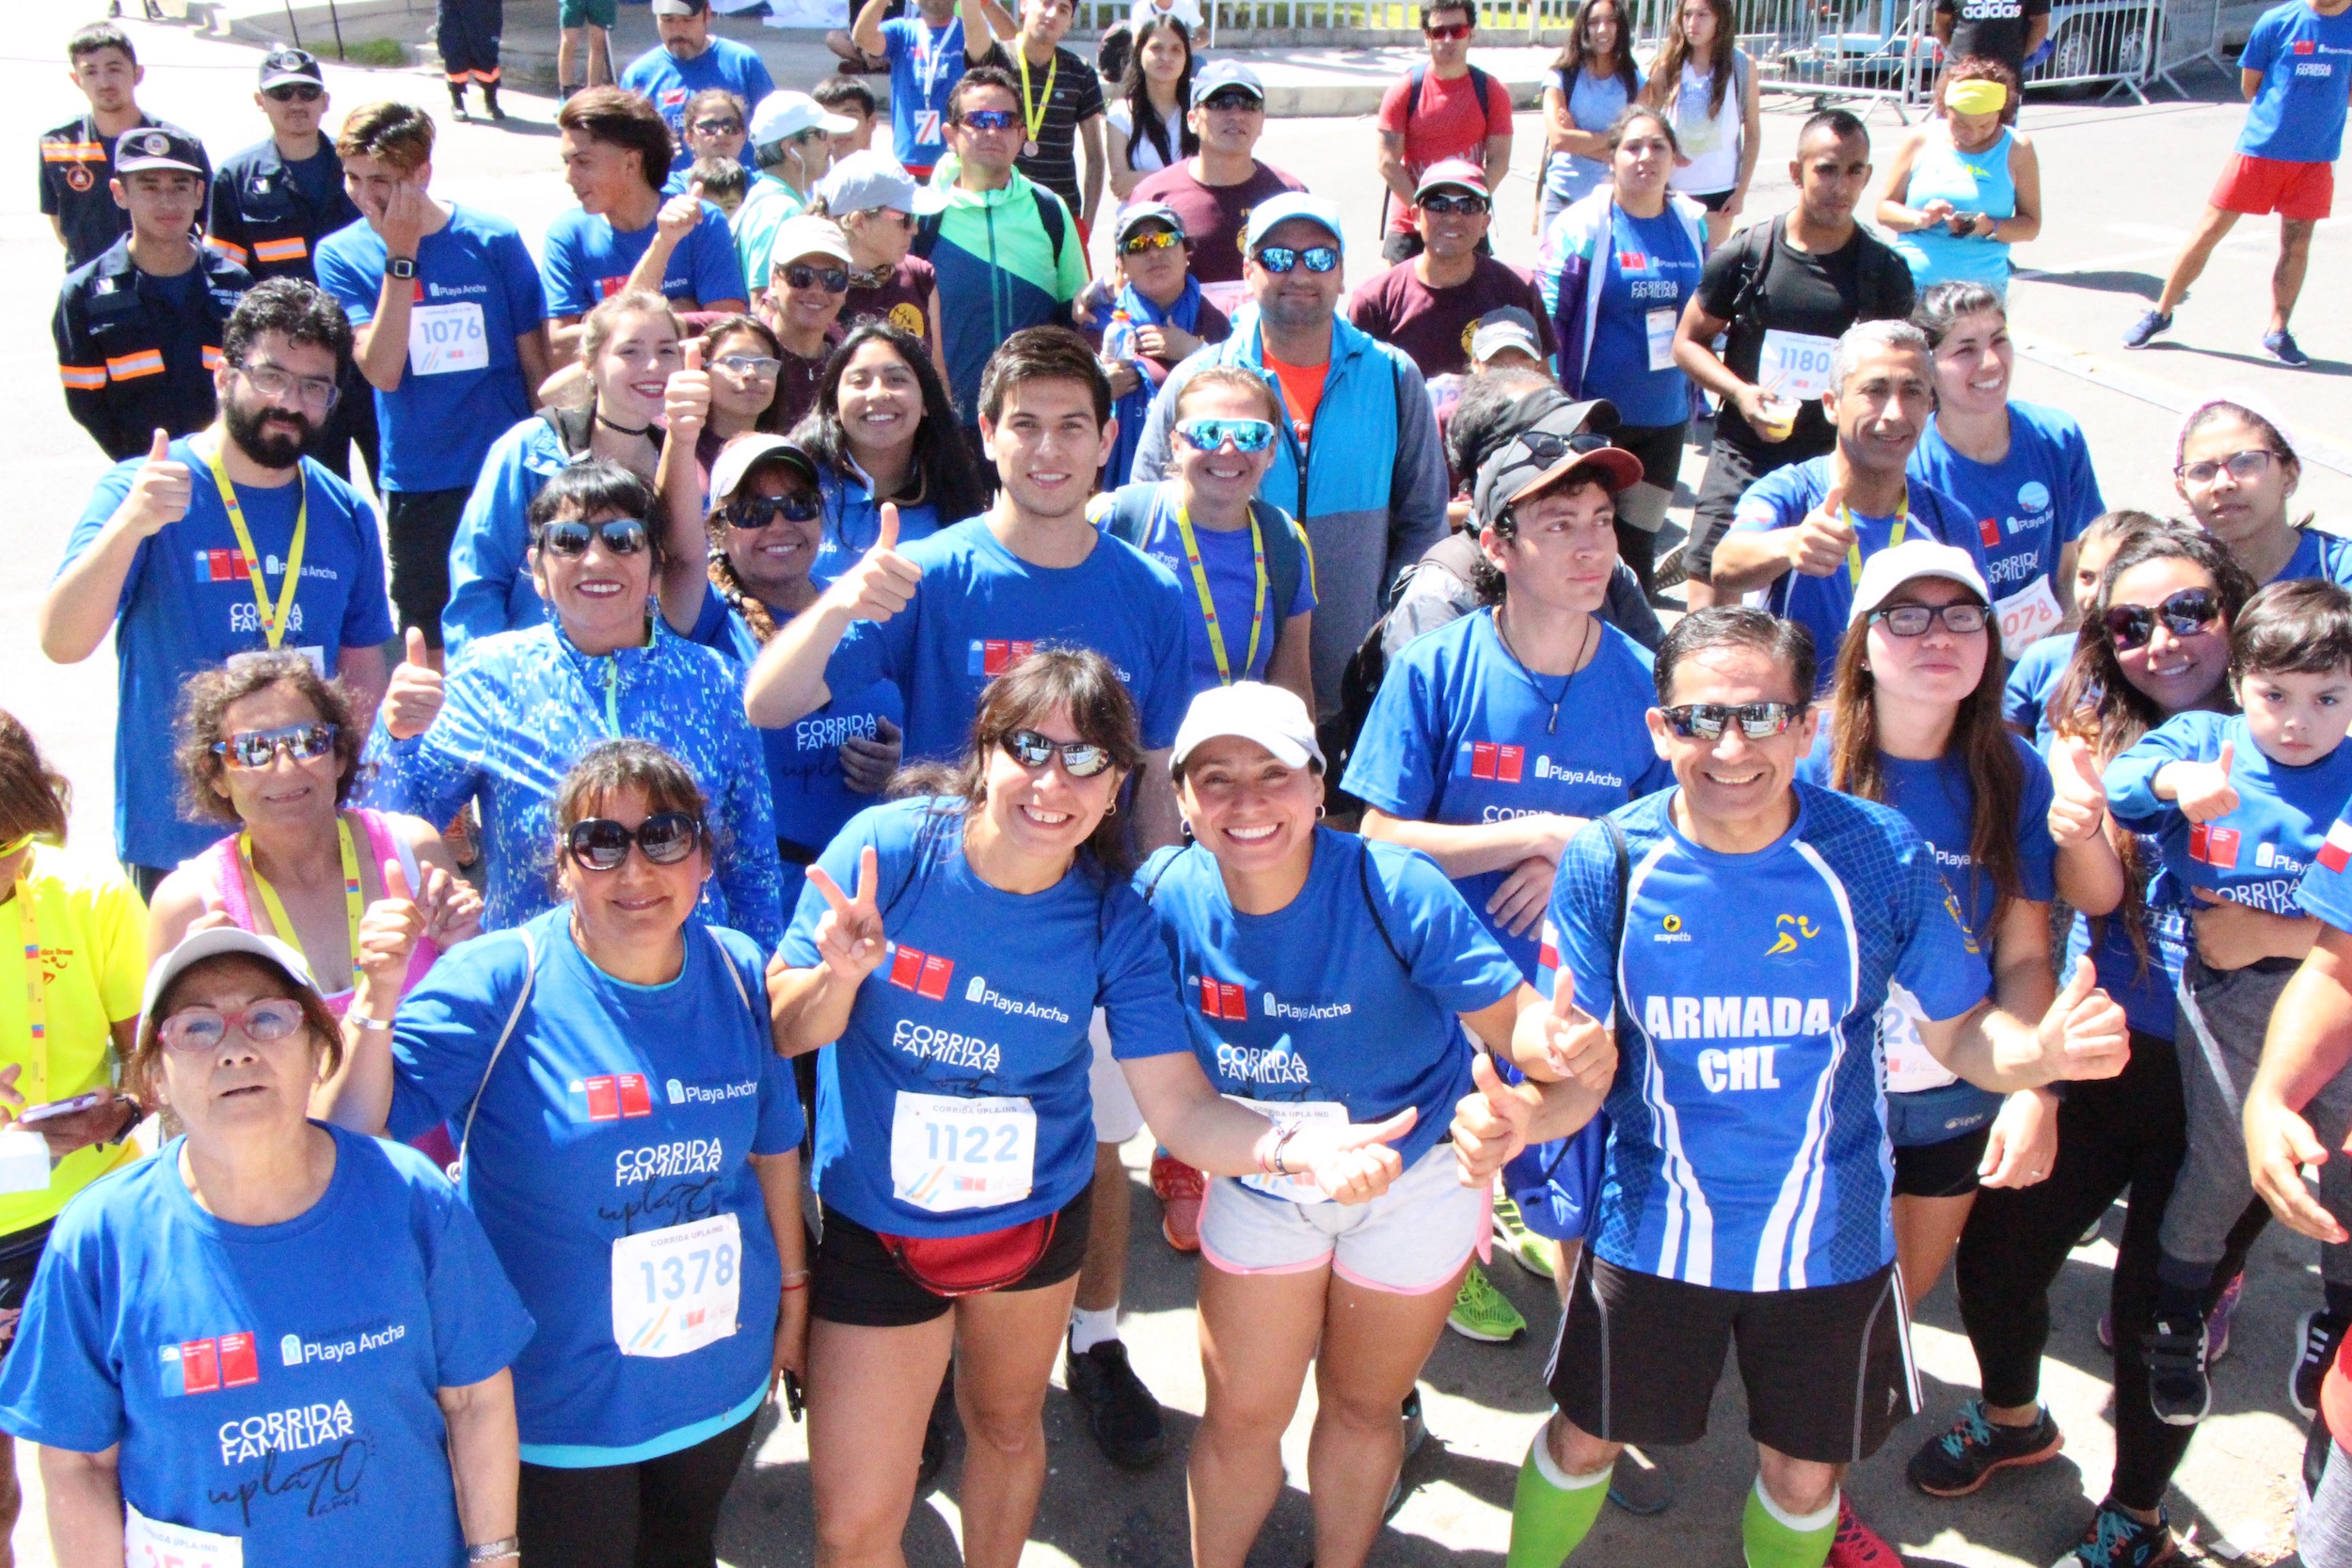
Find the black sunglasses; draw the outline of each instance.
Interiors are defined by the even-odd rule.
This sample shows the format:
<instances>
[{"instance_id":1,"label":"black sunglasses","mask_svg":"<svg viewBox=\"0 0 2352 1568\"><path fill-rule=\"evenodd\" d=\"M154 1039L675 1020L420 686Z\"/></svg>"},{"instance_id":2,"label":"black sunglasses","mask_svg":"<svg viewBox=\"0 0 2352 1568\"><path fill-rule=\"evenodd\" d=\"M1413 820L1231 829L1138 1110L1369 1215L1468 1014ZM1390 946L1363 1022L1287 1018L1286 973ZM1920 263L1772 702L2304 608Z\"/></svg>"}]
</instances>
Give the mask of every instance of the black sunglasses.
<instances>
[{"instance_id":1,"label":"black sunglasses","mask_svg":"<svg viewBox=\"0 0 2352 1568\"><path fill-rule=\"evenodd\" d=\"M1717 741L1728 726L1736 722L1746 738L1756 741L1781 735L1804 713L1806 705L1773 702L1756 702L1740 705L1705 703L1666 707L1661 711L1670 730L1680 738Z\"/></svg>"},{"instance_id":2,"label":"black sunglasses","mask_svg":"<svg viewBox=\"0 0 2352 1568\"><path fill-rule=\"evenodd\" d=\"M755 496L739 498L723 509L721 515L730 527L746 531L763 531L780 521L807 522L820 515L823 502L818 495L805 491L797 491L787 495L776 497Z\"/></svg>"},{"instance_id":3,"label":"black sunglasses","mask_svg":"<svg viewBox=\"0 0 2352 1568\"><path fill-rule=\"evenodd\" d=\"M665 812L647 816L634 831L612 819L590 818L575 823L566 835L566 847L572 859L586 870L610 872L624 863L632 843L642 850L646 860L657 865L675 865L689 858L700 843L704 830L698 818L684 813Z\"/></svg>"},{"instance_id":4,"label":"black sunglasses","mask_svg":"<svg viewBox=\"0 0 2352 1568\"><path fill-rule=\"evenodd\" d=\"M1477 215L1487 212L1489 204L1486 199L1470 193L1454 194L1437 193L1418 203L1422 211L1438 214Z\"/></svg>"},{"instance_id":5,"label":"black sunglasses","mask_svg":"<svg viewBox=\"0 0 2352 1568\"><path fill-rule=\"evenodd\" d=\"M2175 592L2155 607L2118 606L2106 610L2102 620L2112 644L2119 650L2136 649L2149 642L2158 619L2177 637L2187 637L2203 632L2221 617L2219 595L2210 588L2190 588Z\"/></svg>"},{"instance_id":6,"label":"black sunglasses","mask_svg":"<svg viewBox=\"0 0 2352 1568\"><path fill-rule=\"evenodd\" d=\"M295 102L309 103L318 102L324 95L324 88L320 86L297 84L283 84L264 90L263 95L273 101L281 103Z\"/></svg>"},{"instance_id":7,"label":"black sunglasses","mask_svg":"<svg viewBox=\"0 0 2352 1568\"><path fill-rule=\"evenodd\" d=\"M1024 767L1033 771L1043 770L1058 754L1063 768L1072 778L1082 779L1097 776L1113 765L1108 749L1091 742L1057 742L1033 730L1014 731L1003 740L1004 749Z\"/></svg>"},{"instance_id":8,"label":"black sunglasses","mask_svg":"<svg viewBox=\"0 0 2352 1568\"><path fill-rule=\"evenodd\" d=\"M647 524L637 518L615 518L594 524L575 519L556 520L543 526L539 546L550 556L569 560L585 556L593 538L601 540L609 553L624 557L644 552L650 546Z\"/></svg>"},{"instance_id":9,"label":"black sunglasses","mask_svg":"<svg viewBox=\"0 0 2352 1568\"><path fill-rule=\"evenodd\" d=\"M1217 90L1201 101L1200 106L1211 110L1227 111L1247 109L1253 110L1263 109L1263 100L1244 89L1231 88Z\"/></svg>"},{"instance_id":10,"label":"black sunglasses","mask_svg":"<svg viewBox=\"0 0 2352 1568\"><path fill-rule=\"evenodd\" d=\"M850 274L846 269L838 266L820 269L800 263L792 263L779 269L787 286L794 289L806 290L820 283L825 292L835 294L846 293L850 283Z\"/></svg>"}]
</instances>

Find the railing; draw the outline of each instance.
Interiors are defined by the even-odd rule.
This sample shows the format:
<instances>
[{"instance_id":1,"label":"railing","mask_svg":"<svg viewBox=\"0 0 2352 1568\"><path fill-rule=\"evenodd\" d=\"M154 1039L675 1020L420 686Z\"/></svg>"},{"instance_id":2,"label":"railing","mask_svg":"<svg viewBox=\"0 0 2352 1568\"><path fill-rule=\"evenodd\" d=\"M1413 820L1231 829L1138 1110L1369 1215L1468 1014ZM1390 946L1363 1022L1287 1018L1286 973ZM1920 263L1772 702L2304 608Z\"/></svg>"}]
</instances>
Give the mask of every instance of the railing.
<instances>
[{"instance_id":1,"label":"railing","mask_svg":"<svg viewBox=\"0 0 2352 1568\"><path fill-rule=\"evenodd\" d=\"M2159 0L2064 0L2053 6L2049 31L2043 47L2029 63L2025 78L2027 87L2088 87L2104 84L2145 100L2141 89L2155 72L2157 44L2165 30L2164 8Z\"/></svg>"},{"instance_id":2,"label":"railing","mask_svg":"<svg viewBox=\"0 0 2352 1568\"><path fill-rule=\"evenodd\" d=\"M1422 6L1392 0L1200 0L1206 23L1204 47L1213 46L1220 35L1237 35L1243 43L1272 34L1305 43L1317 36L1338 36L1351 42L1412 44L1420 41ZM1578 0L1501 0L1479 7L1479 37L1488 42L1535 41L1562 35L1573 23ZM1096 33L1127 18L1131 0L1078 0L1073 30Z\"/></svg>"}]
</instances>

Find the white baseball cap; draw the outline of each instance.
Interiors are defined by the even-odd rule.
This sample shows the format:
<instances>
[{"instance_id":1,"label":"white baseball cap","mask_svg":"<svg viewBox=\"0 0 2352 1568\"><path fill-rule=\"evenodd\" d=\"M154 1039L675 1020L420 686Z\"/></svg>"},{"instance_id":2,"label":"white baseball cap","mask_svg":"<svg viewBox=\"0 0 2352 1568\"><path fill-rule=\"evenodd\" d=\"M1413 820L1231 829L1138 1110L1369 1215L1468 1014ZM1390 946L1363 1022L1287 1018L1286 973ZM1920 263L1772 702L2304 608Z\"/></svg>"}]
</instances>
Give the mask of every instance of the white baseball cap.
<instances>
[{"instance_id":1,"label":"white baseball cap","mask_svg":"<svg viewBox=\"0 0 2352 1568\"><path fill-rule=\"evenodd\" d=\"M1327 763L1317 739L1314 721L1302 700L1287 689L1261 682L1245 681L1205 689L1194 698L1179 729L1171 752L1171 766L1181 767L1191 752L1206 741L1224 736L1243 737L1260 745L1287 767L1297 768L1312 763L1319 771Z\"/></svg>"},{"instance_id":2,"label":"white baseball cap","mask_svg":"<svg viewBox=\"0 0 2352 1568\"><path fill-rule=\"evenodd\" d=\"M811 130L821 129L830 134L845 134L856 130L856 121L829 112L807 93L783 89L764 97L753 112L749 128L749 143L755 147L767 146Z\"/></svg>"},{"instance_id":3,"label":"white baseball cap","mask_svg":"<svg viewBox=\"0 0 2352 1568\"><path fill-rule=\"evenodd\" d=\"M803 214L786 220L774 230L770 253L771 273L803 257L817 255L837 260L845 268L854 263L845 234L834 221Z\"/></svg>"},{"instance_id":4,"label":"white baseball cap","mask_svg":"<svg viewBox=\"0 0 2352 1568\"><path fill-rule=\"evenodd\" d=\"M245 955L281 969L301 988L316 994L319 989L303 954L277 938L230 927L216 927L191 934L151 966L146 980L141 1008L142 1016L151 1017L176 978L191 966L205 959L227 955Z\"/></svg>"},{"instance_id":5,"label":"white baseball cap","mask_svg":"<svg viewBox=\"0 0 2352 1568\"><path fill-rule=\"evenodd\" d=\"M1855 590L1849 625L1856 624L1880 608L1902 584L1923 578L1942 578L1966 588L1989 608L1993 597L1972 557L1961 547L1924 539L1912 539L1877 552L1867 559Z\"/></svg>"},{"instance_id":6,"label":"white baseball cap","mask_svg":"<svg viewBox=\"0 0 2352 1568\"><path fill-rule=\"evenodd\" d=\"M713 510L733 499L755 467L773 458L798 470L813 488L820 483L816 463L802 447L778 434L752 433L737 436L723 449L711 465L708 496Z\"/></svg>"}]
</instances>

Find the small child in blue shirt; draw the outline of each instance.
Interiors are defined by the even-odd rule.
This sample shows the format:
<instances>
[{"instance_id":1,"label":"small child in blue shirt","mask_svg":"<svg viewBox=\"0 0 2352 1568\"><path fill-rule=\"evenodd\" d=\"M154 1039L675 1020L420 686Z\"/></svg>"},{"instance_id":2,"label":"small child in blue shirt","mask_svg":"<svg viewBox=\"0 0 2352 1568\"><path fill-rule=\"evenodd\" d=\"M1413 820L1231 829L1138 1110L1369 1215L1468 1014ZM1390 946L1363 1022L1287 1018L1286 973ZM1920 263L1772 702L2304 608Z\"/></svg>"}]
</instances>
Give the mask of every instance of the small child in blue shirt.
<instances>
[{"instance_id":1,"label":"small child in blue shirt","mask_svg":"<svg viewBox=\"0 0 2352 1568\"><path fill-rule=\"evenodd\" d=\"M2238 1112L2260 1060L2271 1011L2320 927L2297 902L2299 885L2352 789L2352 748L2342 744L2352 720L2352 594L2322 579L2276 582L2249 601L2232 630L2231 683L2243 713L2188 712L2173 717L2115 759L2105 775L2108 802L2120 826L2157 835L2164 848L2162 872L2195 912L2196 950L2182 973L2176 1037L2187 1127L2187 1151L2163 1218L2156 1323L2146 1338L2152 1402L2160 1420L2193 1425L2207 1409L2205 1307L2230 1230L2252 1199Z\"/></svg>"}]
</instances>

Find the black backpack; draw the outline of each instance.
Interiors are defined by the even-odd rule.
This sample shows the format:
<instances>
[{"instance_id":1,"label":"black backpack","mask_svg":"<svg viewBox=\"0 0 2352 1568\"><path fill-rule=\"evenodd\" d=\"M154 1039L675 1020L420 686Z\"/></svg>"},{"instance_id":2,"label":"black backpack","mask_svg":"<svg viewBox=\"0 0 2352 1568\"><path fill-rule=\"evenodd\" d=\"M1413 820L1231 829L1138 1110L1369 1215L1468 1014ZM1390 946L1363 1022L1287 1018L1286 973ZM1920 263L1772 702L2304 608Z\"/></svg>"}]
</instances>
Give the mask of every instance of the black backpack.
<instances>
[{"instance_id":1,"label":"black backpack","mask_svg":"<svg viewBox=\"0 0 2352 1568\"><path fill-rule=\"evenodd\" d=\"M1387 656L1383 642L1391 616L1419 570L1425 565L1444 572L1467 590L1482 553L1475 531L1456 531L1430 547L1412 569L1400 574L1386 596L1382 611L1343 670L1339 711L1318 724L1318 741L1327 755L1327 795L1332 811L1361 811L1363 802L1339 786L1374 701L1385 677Z\"/></svg>"}]
</instances>

